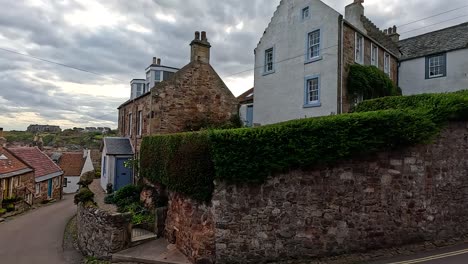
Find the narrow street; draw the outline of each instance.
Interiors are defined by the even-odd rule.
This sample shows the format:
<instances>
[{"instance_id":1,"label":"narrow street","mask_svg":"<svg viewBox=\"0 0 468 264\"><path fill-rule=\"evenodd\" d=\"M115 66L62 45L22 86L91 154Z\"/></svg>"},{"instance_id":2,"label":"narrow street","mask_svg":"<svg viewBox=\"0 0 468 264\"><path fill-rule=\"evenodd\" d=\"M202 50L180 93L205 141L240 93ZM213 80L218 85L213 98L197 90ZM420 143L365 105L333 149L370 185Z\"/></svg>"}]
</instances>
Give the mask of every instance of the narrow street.
<instances>
[{"instance_id":1,"label":"narrow street","mask_svg":"<svg viewBox=\"0 0 468 264\"><path fill-rule=\"evenodd\" d=\"M65 196L63 200L54 204L40 208L17 217L0 224L0 263L11 264L28 264L32 263L39 264L59 264L70 263L65 257L62 247L63 235L67 223L76 212L76 207L73 203L73 196Z\"/></svg>"},{"instance_id":2,"label":"narrow street","mask_svg":"<svg viewBox=\"0 0 468 264\"><path fill-rule=\"evenodd\" d=\"M384 261L380 261L371 263L372 264L414 264L418 263L425 264L464 264L468 263L468 244L463 244L465 245L460 245L425 253L415 254L417 255L406 257L396 257L396 258Z\"/></svg>"}]
</instances>

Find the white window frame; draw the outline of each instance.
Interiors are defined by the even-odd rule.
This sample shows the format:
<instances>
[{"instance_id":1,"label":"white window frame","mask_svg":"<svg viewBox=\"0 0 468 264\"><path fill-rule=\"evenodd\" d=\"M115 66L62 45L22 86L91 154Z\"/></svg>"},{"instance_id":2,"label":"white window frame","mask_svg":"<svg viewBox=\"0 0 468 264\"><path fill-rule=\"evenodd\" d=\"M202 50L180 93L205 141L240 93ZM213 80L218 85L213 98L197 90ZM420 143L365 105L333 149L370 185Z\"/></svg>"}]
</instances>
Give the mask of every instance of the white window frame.
<instances>
[{"instance_id":1,"label":"white window frame","mask_svg":"<svg viewBox=\"0 0 468 264\"><path fill-rule=\"evenodd\" d=\"M274 63L275 58L274 51L274 47L272 47L270 48L265 50L264 57L264 74L269 74L275 72ZM270 53L271 55L271 61L270 58ZM271 65L271 70L270 68Z\"/></svg>"},{"instance_id":2,"label":"white window frame","mask_svg":"<svg viewBox=\"0 0 468 264\"><path fill-rule=\"evenodd\" d=\"M307 52L306 62L310 62L321 59L321 49L322 33L321 29L317 29L313 31L312 31L307 34L306 42ZM316 39L316 34L318 34L318 42L314 42L317 38ZM314 57L314 51L317 51L317 53Z\"/></svg>"},{"instance_id":3,"label":"white window frame","mask_svg":"<svg viewBox=\"0 0 468 264\"><path fill-rule=\"evenodd\" d=\"M41 184L40 183L36 183L35 186L35 195L39 195L41 191Z\"/></svg>"},{"instance_id":4,"label":"white window frame","mask_svg":"<svg viewBox=\"0 0 468 264\"><path fill-rule=\"evenodd\" d=\"M133 123L132 120L133 122L132 118L133 119L132 113L129 113L129 132L128 130L130 138L132 136L132 132L133 128L132 130Z\"/></svg>"},{"instance_id":5,"label":"white window frame","mask_svg":"<svg viewBox=\"0 0 468 264\"><path fill-rule=\"evenodd\" d=\"M142 111L138 111L138 122L137 135L140 136L142 135L143 118L143 116Z\"/></svg>"},{"instance_id":6,"label":"white window frame","mask_svg":"<svg viewBox=\"0 0 468 264\"><path fill-rule=\"evenodd\" d=\"M444 69L445 65L443 64L444 60L443 55L436 55L428 58L428 77L429 79L434 78L443 77L444 75ZM430 74L436 71L438 68L438 74ZM431 71L431 68L435 69L433 70L435 71ZM432 62L432 66L431 64Z\"/></svg>"},{"instance_id":7,"label":"white window frame","mask_svg":"<svg viewBox=\"0 0 468 264\"><path fill-rule=\"evenodd\" d=\"M356 32L355 33L355 62L360 64L364 64L364 50L365 48L364 41L365 43L364 36ZM358 41L361 40L361 42Z\"/></svg>"},{"instance_id":8,"label":"white window frame","mask_svg":"<svg viewBox=\"0 0 468 264\"><path fill-rule=\"evenodd\" d=\"M384 53L384 73L387 74L391 79L391 57L389 53L385 52Z\"/></svg>"},{"instance_id":9,"label":"white window frame","mask_svg":"<svg viewBox=\"0 0 468 264\"><path fill-rule=\"evenodd\" d=\"M373 43L371 43L371 65L376 66L378 69L379 65L379 47Z\"/></svg>"},{"instance_id":10,"label":"white window frame","mask_svg":"<svg viewBox=\"0 0 468 264\"><path fill-rule=\"evenodd\" d=\"M308 19L310 16L310 7L308 6L306 7L304 7L301 11L301 16L302 20Z\"/></svg>"}]
</instances>

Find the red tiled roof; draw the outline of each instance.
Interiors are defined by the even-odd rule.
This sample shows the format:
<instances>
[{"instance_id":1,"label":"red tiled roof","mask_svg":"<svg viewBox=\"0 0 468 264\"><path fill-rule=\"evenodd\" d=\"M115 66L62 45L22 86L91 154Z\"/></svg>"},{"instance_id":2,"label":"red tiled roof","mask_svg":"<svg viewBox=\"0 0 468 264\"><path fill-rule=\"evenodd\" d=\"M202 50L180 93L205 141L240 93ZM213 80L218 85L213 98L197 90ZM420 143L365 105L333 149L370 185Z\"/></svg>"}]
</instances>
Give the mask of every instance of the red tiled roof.
<instances>
[{"instance_id":1,"label":"red tiled roof","mask_svg":"<svg viewBox=\"0 0 468 264\"><path fill-rule=\"evenodd\" d=\"M251 88L239 96L237 98L240 103L247 102L254 99L254 88Z\"/></svg>"},{"instance_id":2,"label":"red tiled roof","mask_svg":"<svg viewBox=\"0 0 468 264\"><path fill-rule=\"evenodd\" d=\"M6 149L0 146L0 175L3 174L10 173L26 169L29 169L28 165L26 164L16 157Z\"/></svg>"},{"instance_id":3,"label":"red tiled roof","mask_svg":"<svg viewBox=\"0 0 468 264\"><path fill-rule=\"evenodd\" d=\"M9 151L11 152L35 170L35 176L36 178L49 175L55 173L63 172L62 171L59 166L52 161L48 156L36 147L30 148L10 148Z\"/></svg>"},{"instance_id":4,"label":"red tiled roof","mask_svg":"<svg viewBox=\"0 0 468 264\"><path fill-rule=\"evenodd\" d=\"M62 169L64 172L64 176L81 176L82 169L85 163L85 158L83 157L83 153L79 152L76 152L72 153L63 153L59 161L59 165Z\"/></svg>"}]
</instances>

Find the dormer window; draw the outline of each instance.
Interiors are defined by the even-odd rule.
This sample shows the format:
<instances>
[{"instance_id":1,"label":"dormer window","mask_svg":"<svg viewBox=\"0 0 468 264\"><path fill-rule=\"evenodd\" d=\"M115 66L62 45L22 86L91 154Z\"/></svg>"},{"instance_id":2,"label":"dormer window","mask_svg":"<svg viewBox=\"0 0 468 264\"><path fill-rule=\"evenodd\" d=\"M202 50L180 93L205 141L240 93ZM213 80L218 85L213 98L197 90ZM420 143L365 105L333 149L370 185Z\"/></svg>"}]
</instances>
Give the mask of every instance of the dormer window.
<instances>
[{"instance_id":1,"label":"dormer window","mask_svg":"<svg viewBox=\"0 0 468 264\"><path fill-rule=\"evenodd\" d=\"M155 80L156 82L160 82L161 80L161 71L155 71Z\"/></svg>"},{"instance_id":2,"label":"dormer window","mask_svg":"<svg viewBox=\"0 0 468 264\"><path fill-rule=\"evenodd\" d=\"M309 7L306 7L302 9L302 20L304 20L308 18L309 18Z\"/></svg>"}]
</instances>

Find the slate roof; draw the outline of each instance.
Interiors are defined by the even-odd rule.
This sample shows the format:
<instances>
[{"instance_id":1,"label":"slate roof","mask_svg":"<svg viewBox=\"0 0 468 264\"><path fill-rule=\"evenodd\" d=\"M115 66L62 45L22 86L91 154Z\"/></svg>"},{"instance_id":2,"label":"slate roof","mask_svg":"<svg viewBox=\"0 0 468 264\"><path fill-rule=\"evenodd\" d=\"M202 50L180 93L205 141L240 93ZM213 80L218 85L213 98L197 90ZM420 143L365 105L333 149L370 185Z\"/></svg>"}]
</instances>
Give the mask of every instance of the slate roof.
<instances>
[{"instance_id":1,"label":"slate roof","mask_svg":"<svg viewBox=\"0 0 468 264\"><path fill-rule=\"evenodd\" d=\"M32 171L32 169L25 163L8 151L7 149L0 146L0 176L17 172L19 173L23 171Z\"/></svg>"},{"instance_id":2,"label":"slate roof","mask_svg":"<svg viewBox=\"0 0 468 264\"><path fill-rule=\"evenodd\" d=\"M468 22L436 31L430 32L425 34L402 40L398 43L402 54L401 60L406 60L449 51L454 50L468 48Z\"/></svg>"},{"instance_id":3,"label":"slate roof","mask_svg":"<svg viewBox=\"0 0 468 264\"><path fill-rule=\"evenodd\" d=\"M130 139L126 138L105 137L107 138L104 138L104 148L105 148L108 155L132 155L134 154L132 146L130 142Z\"/></svg>"},{"instance_id":4,"label":"slate roof","mask_svg":"<svg viewBox=\"0 0 468 264\"><path fill-rule=\"evenodd\" d=\"M86 160L82 152L73 152L68 153L63 153L60 159L58 164L64 172L64 176L74 176L78 177L81 176L81 173Z\"/></svg>"},{"instance_id":5,"label":"slate roof","mask_svg":"<svg viewBox=\"0 0 468 264\"><path fill-rule=\"evenodd\" d=\"M247 103L252 101L253 103L254 95L254 88L251 88L239 96L237 98L240 104L241 103Z\"/></svg>"},{"instance_id":6,"label":"slate roof","mask_svg":"<svg viewBox=\"0 0 468 264\"><path fill-rule=\"evenodd\" d=\"M35 179L43 176L47 176L51 174L58 173L62 173L61 168L54 162L44 153L36 147L29 148L13 148L7 149L12 153L35 170Z\"/></svg>"}]
</instances>

